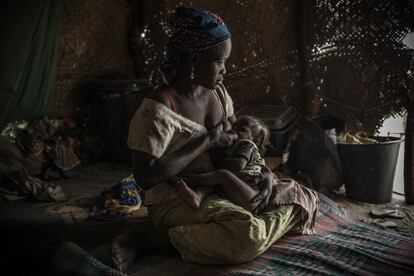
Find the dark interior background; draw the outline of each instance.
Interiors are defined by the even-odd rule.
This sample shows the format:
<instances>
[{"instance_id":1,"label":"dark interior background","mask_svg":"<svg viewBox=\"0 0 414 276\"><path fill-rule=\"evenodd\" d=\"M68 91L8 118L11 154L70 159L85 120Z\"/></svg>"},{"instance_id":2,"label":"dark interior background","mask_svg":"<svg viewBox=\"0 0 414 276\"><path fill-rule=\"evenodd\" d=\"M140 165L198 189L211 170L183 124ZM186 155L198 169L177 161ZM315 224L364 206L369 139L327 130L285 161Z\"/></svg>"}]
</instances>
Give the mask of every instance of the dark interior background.
<instances>
[{"instance_id":1,"label":"dark interior background","mask_svg":"<svg viewBox=\"0 0 414 276\"><path fill-rule=\"evenodd\" d=\"M319 114L334 114L347 121L351 128L375 130L387 116L402 114L413 92L413 51L405 47L402 41L412 25L413 4L409 1L337 1L319 0L309 1L305 8L307 20L305 29L301 28L300 1L277 0L253 1L242 0L232 1L185 1L71 0L65 0L61 21L58 52L58 67L55 91L48 115L53 116L64 116L73 114L82 109L86 92L82 85L86 81L93 79L124 79L145 78L153 85L160 83L160 77L157 70L163 59L164 46L171 31L169 19L176 6L181 5L204 8L220 15L232 31L233 51L227 65L228 74L225 83L235 102L236 110L248 104L277 104L298 106L302 91L299 45L300 37L305 33L306 53L309 57L308 70L312 83L311 88L316 96L313 100Z\"/></svg>"}]
</instances>

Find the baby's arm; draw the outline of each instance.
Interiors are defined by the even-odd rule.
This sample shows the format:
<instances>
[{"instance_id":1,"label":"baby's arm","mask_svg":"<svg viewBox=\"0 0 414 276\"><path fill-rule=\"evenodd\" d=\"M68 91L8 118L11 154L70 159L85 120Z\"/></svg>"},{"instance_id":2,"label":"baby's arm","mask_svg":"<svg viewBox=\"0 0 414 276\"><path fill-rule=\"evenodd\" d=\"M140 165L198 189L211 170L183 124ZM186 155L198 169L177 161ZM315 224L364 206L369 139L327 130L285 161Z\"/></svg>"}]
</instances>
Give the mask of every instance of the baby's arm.
<instances>
[{"instance_id":1,"label":"baby's arm","mask_svg":"<svg viewBox=\"0 0 414 276\"><path fill-rule=\"evenodd\" d=\"M235 158L237 157L230 157L232 158L227 158L217 159L215 163L216 167L220 169L226 169L235 172L239 172L245 168L247 163L247 161L245 158L241 157Z\"/></svg>"},{"instance_id":2,"label":"baby's arm","mask_svg":"<svg viewBox=\"0 0 414 276\"><path fill-rule=\"evenodd\" d=\"M228 199L234 203L250 211L254 210L260 202L255 202L251 201L259 194L259 191L253 188L248 184L246 183L233 173L225 169L219 169L214 171L196 175L182 179L186 186L181 192L184 200L195 208L199 207L201 203L208 194L204 190L201 194L198 188L205 188L218 186ZM207 191L211 193L211 190Z\"/></svg>"},{"instance_id":3,"label":"baby's arm","mask_svg":"<svg viewBox=\"0 0 414 276\"><path fill-rule=\"evenodd\" d=\"M233 172L239 172L245 169L252 155L253 149L252 145L248 142L243 141L239 142L235 141L236 145L234 145L229 149L224 151L218 152L214 155L212 157L213 164L215 164L216 168L221 169L225 169L229 170Z\"/></svg>"},{"instance_id":4,"label":"baby's arm","mask_svg":"<svg viewBox=\"0 0 414 276\"><path fill-rule=\"evenodd\" d=\"M213 150L209 152L209 155L212 163L215 167L217 169L226 169L235 172L239 172L245 168L247 164L248 160L247 157L243 156L236 155L229 156L225 154L224 154L223 150Z\"/></svg>"},{"instance_id":5,"label":"baby's arm","mask_svg":"<svg viewBox=\"0 0 414 276\"><path fill-rule=\"evenodd\" d=\"M263 165L262 168L262 172L261 174L265 177L271 176L273 177L274 175L270 168L265 165Z\"/></svg>"}]
</instances>

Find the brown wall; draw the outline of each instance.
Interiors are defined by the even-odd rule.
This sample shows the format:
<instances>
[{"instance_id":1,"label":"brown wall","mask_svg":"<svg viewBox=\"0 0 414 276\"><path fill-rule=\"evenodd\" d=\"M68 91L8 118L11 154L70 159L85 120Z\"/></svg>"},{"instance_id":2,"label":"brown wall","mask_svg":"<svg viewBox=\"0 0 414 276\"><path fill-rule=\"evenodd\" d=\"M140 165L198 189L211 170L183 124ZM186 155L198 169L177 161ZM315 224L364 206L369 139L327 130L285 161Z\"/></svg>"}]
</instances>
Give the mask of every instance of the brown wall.
<instances>
[{"instance_id":1,"label":"brown wall","mask_svg":"<svg viewBox=\"0 0 414 276\"><path fill-rule=\"evenodd\" d=\"M177 5L200 7L211 11L221 16L231 30L233 46L232 54L226 65L228 74L224 82L235 101L236 110L248 104L288 104L296 106L301 95L300 72L298 54L296 0L185 0L181 1L165 0L65 0L59 43L58 71L55 96L48 115L57 116L72 114L83 104L86 91L79 86L90 79L111 75L121 78L147 78L154 85L162 82L157 69L162 64L164 47L171 32L169 19ZM388 3L389 8L376 3L378 11L367 16L364 7L371 4L361 1L351 2L344 6L328 6L329 2L318 1L324 5L316 7L313 0L309 12L312 16L308 28L310 50L313 44L320 45L333 41L336 49L324 55L312 55L310 64L313 84L321 108L320 112L334 114L351 123L357 128L375 129L386 115L395 114L404 109L400 101L406 91L407 69L410 65L408 55L402 54L397 38L402 36L406 30L393 9L392 2ZM375 31L371 26L378 26ZM355 30L351 35L348 30Z\"/></svg>"},{"instance_id":2,"label":"brown wall","mask_svg":"<svg viewBox=\"0 0 414 276\"><path fill-rule=\"evenodd\" d=\"M57 79L55 95L49 111L49 116L60 116L73 114L83 103L86 91L80 87L85 81L107 75L115 75L132 78L136 77L147 78L154 84L160 83L160 79L157 71L163 59L162 53L170 30L169 25L169 17L177 5L177 1L164 1L91 0L87 1L75 0L66 0L60 30ZM233 44L233 51L227 66L228 75L225 82L230 94L234 97L236 108L253 103L260 104L295 103L298 79L296 44L294 29L294 1L244 1L201 0L197 1L180 1L181 5L205 8L220 15L231 29ZM144 29L149 30L143 40L140 36Z\"/></svg>"},{"instance_id":3,"label":"brown wall","mask_svg":"<svg viewBox=\"0 0 414 276\"><path fill-rule=\"evenodd\" d=\"M130 6L127 0L65 0L63 15L61 20L58 53L58 60L57 77L54 98L49 110L49 116L61 116L74 114L84 101L86 91L80 87L85 81L107 75L129 76L131 72L131 67L127 44L128 26L130 11Z\"/></svg>"},{"instance_id":4,"label":"brown wall","mask_svg":"<svg viewBox=\"0 0 414 276\"><path fill-rule=\"evenodd\" d=\"M230 58L226 64L227 74L225 84L235 101L236 109L252 103L260 104L295 103L298 83L297 56L297 46L295 30L295 1L281 0L258 0L254 1L248 0L233 1L213 0L196 0L194 1L179 1L184 6L201 7L219 15L231 30L233 49ZM154 1L147 0L141 1L142 5L138 12L139 16L133 18L140 21L134 27L134 33L138 34L134 40L136 44L132 48L141 58L136 60L136 68L140 68L140 72L154 83L158 83L160 79L157 68L162 62L162 52L168 36L171 31L169 27L169 17L177 5L177 1ZM145 31L145 39L140 39L138 35Z\"/></svg>"}]
</instances>

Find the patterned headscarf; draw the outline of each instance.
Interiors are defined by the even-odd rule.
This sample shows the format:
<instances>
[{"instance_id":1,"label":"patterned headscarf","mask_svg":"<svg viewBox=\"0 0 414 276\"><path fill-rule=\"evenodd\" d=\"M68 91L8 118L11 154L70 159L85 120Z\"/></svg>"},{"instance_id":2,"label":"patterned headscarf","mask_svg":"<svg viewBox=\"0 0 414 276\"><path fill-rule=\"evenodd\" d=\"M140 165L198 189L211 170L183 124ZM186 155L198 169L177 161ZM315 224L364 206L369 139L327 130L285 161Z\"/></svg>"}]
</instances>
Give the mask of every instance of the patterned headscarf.
<instances>
[{"instance_id":1,"label":"patterned headscarf","mask_svg":"<svg viewBox=\"0 0 414 276\"><path fill-rule=\"evenodd\" d=\"M178 7L172 22L175 31L167 45L167 55L165 64L161 71L166 82L170 83L172 80L183 53L188 53L210 49L211 48L230 37L230 32L219 16L204 10L200 9L187 8L183 7Z\"/></svg>"}]
</instances>

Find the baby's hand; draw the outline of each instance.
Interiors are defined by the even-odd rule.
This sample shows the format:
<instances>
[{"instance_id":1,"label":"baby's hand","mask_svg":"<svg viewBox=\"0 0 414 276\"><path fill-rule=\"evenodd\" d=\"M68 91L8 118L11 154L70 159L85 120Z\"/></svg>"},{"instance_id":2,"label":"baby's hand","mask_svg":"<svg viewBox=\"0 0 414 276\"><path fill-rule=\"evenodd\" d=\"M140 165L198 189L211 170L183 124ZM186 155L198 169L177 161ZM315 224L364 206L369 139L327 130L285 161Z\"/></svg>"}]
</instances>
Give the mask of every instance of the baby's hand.
<instances>
[{"instance_id":1,"label":"baby's hand","mask_svg":"<svg viewBox=\"0 0 414 276\"><path fill-rule=\"evenodd\" d=\"M210 144L211 148L214 148L219 147L217 148L226 147L232 145L233 141L237 139L237 135L235 134L228 133L224 132L222 123L221 122L218 126L210 130L207 135L210 139L211 143Z\"/></svg>"},{"instance_id":2,"label":"baby's hand","mask_svg":"<svg viewBox=\"0 0 414 276\"><path fill-rule=\"evenodd\" d=\"M263 180L259 183L260 191L259 195L258 195L254 198L253 198L252 202L260 202L256 208L253 212L254 214L258 214L259 213L268 206L271 195L272 195L272 191L274 187L273 176L271 175L266 175Z\"/></svg>"},{"instance_id":3,"label":"baby's hand","mask_svg":"<svg viewBox=\"0 0 414 276\"><path fill-rule=\"evenodd\" d=\"M232 126L231 122L227 119L223 119L221 122L221 123L223 126L223 131L229 133L230 133L231 129L232 131Z\"/></svg>"},{"instance_id":4,"label":"baby's hand","mask_svg":"<svg viewBox=\"0 0 414 276\"><path fill-rule=\"evenodd\" d=\"M244 174L244 178L246 178L246 182L247 180L249 184L250 183L255 186L262 182L264 180L265 176L263 174L253 175L246 174L245 176Z\"/></svg>"}]
</instances>

